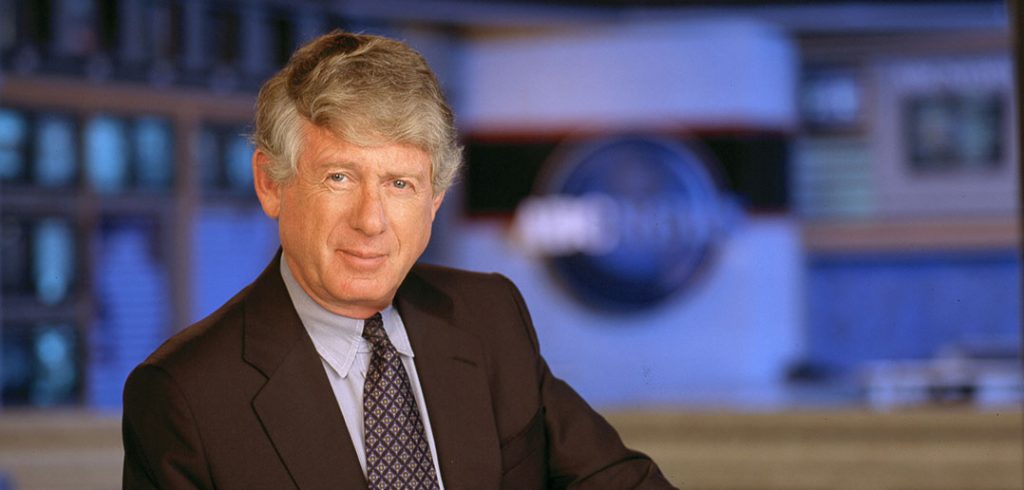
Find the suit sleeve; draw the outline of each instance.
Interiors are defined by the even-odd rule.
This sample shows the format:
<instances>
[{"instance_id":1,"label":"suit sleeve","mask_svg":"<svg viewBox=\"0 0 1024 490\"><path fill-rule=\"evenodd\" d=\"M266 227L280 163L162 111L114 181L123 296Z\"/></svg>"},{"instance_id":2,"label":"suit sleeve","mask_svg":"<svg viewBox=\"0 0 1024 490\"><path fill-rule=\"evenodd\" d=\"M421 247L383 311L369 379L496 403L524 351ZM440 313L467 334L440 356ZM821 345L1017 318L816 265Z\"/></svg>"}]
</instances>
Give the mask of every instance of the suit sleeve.
<instances>
[{"instance_id":1,"label":"suit sleeve","mask_svg":"<svg viewBox=\"0 0 1024 490\"><path fill-rule=\"evenodd\" d=\"M512 292L536 353L538 373L547 440L548 488L596 489L675 489L665 478L658 467L648 456L627 448L614 428L566 383L552 374L546 362L540 354L536 333L524 301L517 288L509 281Z\"/></svg>"},{"instance_id":2,"label":"suit sleeve","mask_svg":"<svg viewBox=\"0 0 1024 490\"><path fill-rule=\"evenodd\" d=\"M169 374L158 366L143 364L132 372L125 383L122 434L125 454L122 485L124 489L213 489L198 430L184 394Z\"/></svg>"}]
</instances>

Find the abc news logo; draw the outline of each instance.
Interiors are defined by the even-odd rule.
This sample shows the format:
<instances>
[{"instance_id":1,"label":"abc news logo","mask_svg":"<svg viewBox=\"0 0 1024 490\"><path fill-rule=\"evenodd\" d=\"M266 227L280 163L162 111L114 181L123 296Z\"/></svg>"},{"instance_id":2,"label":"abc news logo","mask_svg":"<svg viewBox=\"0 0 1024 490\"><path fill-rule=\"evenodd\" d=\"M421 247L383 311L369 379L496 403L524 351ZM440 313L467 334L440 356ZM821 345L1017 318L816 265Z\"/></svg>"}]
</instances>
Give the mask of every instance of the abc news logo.
<instances>
[{"instance_id":1,"label":"abc news logo","mask_svg":"<svg viewBox=\"0 0 1024 490\"><path fill-rule=\"evenodd\" d=\"M626 136L593 140L572 145L546 164L546 172L538 183L539 193L522 201L517 209L512 231L514 239L527 253L545 258L554 272L577 297L593 307L608 310L634 311L652 307L686 288L697 274L712 258L716 244L724 234L737 208L721 196L707 168L712 164L681 143L660 137Z\"/></svg>"}]
</instances>

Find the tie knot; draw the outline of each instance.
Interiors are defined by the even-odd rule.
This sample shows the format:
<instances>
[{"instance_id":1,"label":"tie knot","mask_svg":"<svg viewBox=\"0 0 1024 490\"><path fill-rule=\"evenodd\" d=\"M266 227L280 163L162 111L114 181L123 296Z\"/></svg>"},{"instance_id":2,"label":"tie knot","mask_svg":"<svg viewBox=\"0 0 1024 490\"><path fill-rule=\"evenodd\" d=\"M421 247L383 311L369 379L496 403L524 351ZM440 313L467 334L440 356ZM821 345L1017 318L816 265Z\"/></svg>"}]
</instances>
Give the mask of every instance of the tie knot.
<instances>
[{"instance_id":1,"label":"tie knot","mask_svg":"<svg viewBox=\"0 0 1024 490\"><path fill-rule=\"evenodd\" d=\"M383 342L388 342L388 338L384 328L381 314L379 312L365 320L362 336L372 344L375 346Z\"/></svg>"}]
</instances>

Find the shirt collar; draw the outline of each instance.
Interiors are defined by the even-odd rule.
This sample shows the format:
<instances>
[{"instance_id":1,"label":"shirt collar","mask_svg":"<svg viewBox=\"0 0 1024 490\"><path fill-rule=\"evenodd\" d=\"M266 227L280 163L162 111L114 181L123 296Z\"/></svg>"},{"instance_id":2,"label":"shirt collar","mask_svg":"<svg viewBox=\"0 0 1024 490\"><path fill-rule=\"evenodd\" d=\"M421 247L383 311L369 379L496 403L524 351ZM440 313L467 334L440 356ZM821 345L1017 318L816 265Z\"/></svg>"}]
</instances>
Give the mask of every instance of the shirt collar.
<instances>
[{"instance_id":1,"label":"shirt collar","mask_svg":"<svg viewBox=\"0 0 1024 490\"><path fill-rule=\"evenodd\" d=\"M293 304L320 357L342 378L347 377L359 352L370 352L370 344L361 336L365 319L355 319L336 314L327 310L310 297L295 279L291 272L286 260L282 256L280 271ZM401 318L393 306L388 306L381 314L386 333L400 355L414 357L410 342Z\"/></svg>"}]
</instances>

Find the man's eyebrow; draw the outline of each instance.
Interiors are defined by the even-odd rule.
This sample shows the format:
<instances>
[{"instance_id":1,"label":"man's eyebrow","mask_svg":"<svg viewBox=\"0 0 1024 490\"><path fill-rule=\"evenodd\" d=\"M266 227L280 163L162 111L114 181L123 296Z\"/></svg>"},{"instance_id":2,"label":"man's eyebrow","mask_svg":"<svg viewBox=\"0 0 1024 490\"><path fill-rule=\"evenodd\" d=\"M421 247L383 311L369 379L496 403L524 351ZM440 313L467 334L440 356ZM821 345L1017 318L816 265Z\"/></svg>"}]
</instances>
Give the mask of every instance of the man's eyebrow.
<instances>
[{"instance_id":1,"label":"man's eyebrow","mask_svg":"<svg viewBox=\"0 0 1024 490\"><path fill-rule=\"evenodd\" d=\"M348 160L332 159L325 159L325 160L315 163L313 167L314 169L319 171L332 169L333 168L350 168L355 166L355 163Z\"/></svg>"},{"instance_id":2,"label":"man's eyebrow","mask_svg":"<svg viewBox=\"0 0 1024 490\"><path fill-rule=\"evenodd\" d=\"M391 179L400 178L406 180L418 180L416 181L428 180L428 175L424 172L415 171L411 172L395 171L390 171L383 174L386 179Z\"/></svg>"}]
</instances>

